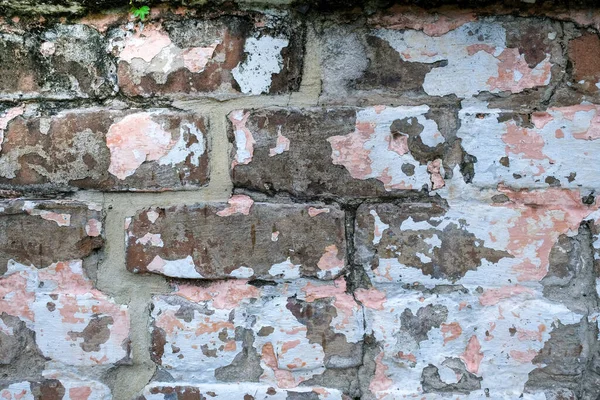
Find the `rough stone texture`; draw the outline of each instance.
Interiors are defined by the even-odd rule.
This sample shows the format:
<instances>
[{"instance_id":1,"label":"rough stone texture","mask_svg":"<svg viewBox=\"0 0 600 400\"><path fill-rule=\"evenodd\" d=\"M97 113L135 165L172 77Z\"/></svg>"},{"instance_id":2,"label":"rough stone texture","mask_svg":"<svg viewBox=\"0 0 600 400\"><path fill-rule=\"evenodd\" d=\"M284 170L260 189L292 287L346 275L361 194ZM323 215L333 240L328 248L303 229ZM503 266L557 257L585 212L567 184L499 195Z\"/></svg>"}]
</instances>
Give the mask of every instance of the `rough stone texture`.
<instances>
[{"instance_id":1,"label":"rough stone texture","mask_svg":"<svg viewBox=\"0 0 600 400\"><path fill-rule=\"evenodd\" d=\"M43 30L4 26L0 27L0 100L33 99L41 98L52 99L64 99L105 97L115 94L117 90L116 68L114 62L105 51L104 39L97 31L86 25L73 25L63 24Z\"/></svg>"},{"instance_id":2,"label":"rough stone texture","mask_svg":"<svg viewBox=\"0 0 600 400\"><path fill-rule=\"evenodd\" d=\"M118 304L95 288L84 272L83 265L86 259L91 260L104 243L102 226L104 219L98 205L66 201L32 201L13 200L0 202L0 396L7 399L36 398L61 399L67 392L72 399L87 394L99 399L110 395L110 388L85 372L131 362L129 354L129 316L127 306Z\"/></svg>"},{"instance_id":3,"label":"rough stone texture","mask_svg":"<svg viewBox=\"0 0 600 400\"><path fill-rule=\"evenodd\" d=\"M600 206L597 174L600 122L600 7L586 1L504 0L363 1L215 0L134 1L132 5L152 4L147 18L132 16L126 2L111 0L0 1L0 200L0 229L0 399L117 399L329 399L394 400L398 399L599 400L600 377Z\"/></svg>"},{"instance_id":4,"label":"rough stone texture","mask_svg":"<svg viewBox=\"0 0 600 400\"><path fill-rule=\"evenodd\" d=\"M415 18L413 13L404 14L405 9L400 8L390 15L376 15L371 18L367 27L325 23L321 37L324 55L322 59L323 101L338 103L345 102L348 96L361 99L384 94L422 98L428 96L437 97L470 98L481 93L521 93L527 91L532 100L542 100L546 88L560 80L564 59L560 43L562 33L561 24L548 20L525 20L509 17L478 17L475 13L457 9L433 21L427 17Z\"/></svg>"},{"instance_id":5,"label":"rough stone texture","mask_svg":"<svg viewBox=\"0 0 600 400\"><path fill-rule=\"evenodd\" d=\"M305 276L331 279L341 273L345 265L346 247L344 233L344 213L334 206L255 203L248 196L236 195L231 198L228 204L212 204L166 208L152 208L138 213L134 219L127 222L127 268L134 272L152 272L174 277L216 279L230 277L264 279L293 279Z\"/></svg>"},{"instance_id":6,"label":"rough stone texture","mask_svg":"<svg viewBox=\"0 0 600 400\"><path fill-rule=\"evenodd\" d=\"M26 265L32 265L38 268L44 268L58 262L78 259L82 260L91 255L103 246L102 227L103 217L99 206L67 201L38 201L8 200L0 202L0 274L6 274L8 264L15 263ZM50 236L53 240L49 241Z\"/></svg>"},{"instance_id":7,"label":"rough stone texture","mask_svg":"<svg viewBox=\"0 0 600 400\"><path fill-rule=\"evenodd\" d=\"M94 109L66 110L54 115L22 115L24 107L16 107L5 111L6 128L0 150L0 188L16 188L32 191L71 191L79 188L109 191L130 190L155 191L176 190L200 186L208 182L208 145L206 137L207 127L206 119L191 113L174 112L164 109L129 110L125 111Z\"/></svg>"},{"instance_id":8,"label":"rough stone texture","mask_svg":"<svg viewBox=\"0 0 600 400\"><path fill-rule=\"evenodd\" d=\"M270 194L281 192L296 196L355 197L372 197L398 194L407 189L440 189L444 184L444 177L451 177L455 166L462 163L462 150L454 135L456 123L452 109L432 109L427 106L409 107L374 106L362 109L347 108L331 109L270 109L254 111L235 111L230 114L230 140L235 144L231 154L233 186Z\"/></svg>"},{"instance_id":9,"label":"rough stone texture","mask_svg":"<svg viewBox=\"0 0 600 400\"><path fill-rule=\"evenodd\" d=\"M315 388L276 389L271 386L255 384L239 384L233 385L214 384L212 385L208 384L202 385L150 384L144 389L143 394L137 399L142 400L148 400L152 399L161 400L166 400L174 398L179 399L196 399L225 397L248 400L252 399L265 398L276 400L319 400L323 399L342 400L344 398L340 391L331 389Z\"/></svg>"},{"instance_id":10,"label":"rough stone texture","mask_svg":"<svg viewBox=\"0 0 600 400\"><path fill-rule=\"evenodd\" d=\"M598 151L594 148L600 144L598 140L600 121L598 117L600 110L598 106L584 103L563 107L551 107L545 111L523 114L502 111L498 109L490 109L484 104L474 104L463 107L459 112L461 126L457 133L465 152L476 158L472 183L480 187L489 187L501 184L515 188L546 188L551 187L596 189L595 166L598 162Z\"/></svg>"},{"instance_id":11,"label":"rough stone texture","mask_svg":"<svg viewBox=\"0 0 600 400\"><path fill-rule=\"evenodd\" d=\"M345 369L359 366L362 362L363 316L361 308L347 292L344 279L326 283L300 279L284 285L254 287L243 280L228 280L200 286L180 285L173 294L153 297L153 358L174 380L192 383L213 384L221 382L242 382L241 390L247 390L244 382L258 382L272 387L278 392L301 385L299 391L307 390L302 383L331 369ZM346 388L335 387L338 382L333 379L326 384L327 391Z\"/></svg>"},{"instance_id":12,"label":"rough stone texture","mask_svg":"<svg viewBox=\"0 0 600 400\"><path fill-rule=\"evenodd\" d=\"M212 19L169 20L145 26L142 31L129 25L108 32L110 50L117 57L119 86L125 95L149 97L159 96L196 97L206 95L225 98L243 94L251 95L283 93L299 89L302 64L303 27L300 23L292 21L283 14L275 15L252 13L241 16L223 16Z\"/></svg>"}]
</instances>

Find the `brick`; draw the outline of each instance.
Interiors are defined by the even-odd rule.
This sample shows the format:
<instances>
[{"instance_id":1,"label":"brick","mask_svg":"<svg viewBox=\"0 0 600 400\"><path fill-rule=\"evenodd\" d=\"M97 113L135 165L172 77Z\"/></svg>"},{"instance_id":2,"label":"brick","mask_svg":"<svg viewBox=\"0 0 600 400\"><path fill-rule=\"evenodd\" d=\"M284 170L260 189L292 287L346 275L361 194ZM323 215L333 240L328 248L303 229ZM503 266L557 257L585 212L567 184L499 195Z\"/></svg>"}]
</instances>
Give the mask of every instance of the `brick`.
<instances>
[{"instance_id":1,"label":"brick","mask_svg":"<svg viewBox=\"0 0 600 400\"><path fill-rule=\"evenodd\" d=\"M52 373L46 378L33 381L25 381L13 383L0 390L0 395L4 399L8 400L31 399L67 399L88 398L92 399L111 398L111 391L106 385L98 381L82 379L78 377L69 376L69 374Z\"/></svg>"},{"instance_id":2,"label":"brick","mask_svg":"<svg viewBox=\"0 0 600 400\"><path fill-rule=\"evenodd\" d=\"M147 24L142 31L136 31L123 27L111 33L111 48L118 59L118 74L119 86L126 95L147 97L162 96L197 97L206 96L226 98L234 96L284 93L298 89L301 76L302 58L303 28L299 23L293 22L284 14L273 15L249 13L235 16L222 15L215 18L204 19L168 20L158 24Z\"/></svg>"},{"instance_id":3,"label":"brick","mask_svg":"<svg viewBox=\"0 0 600 400\"><path fill-rule=\"evenodd\" d=\"M582 338L576 335L565 336L558 348L551 338L561 336L561 324L579 323L583 315L568 310L565 306L544 298L532 289L524 292L515 291L508 296L497 296L492 302L488 292L478 293L475 287L451 286L440 286L423 292L403 289L397 285L381 284L375 288L358 290L355 295L366 308L367 330L380 345L374 355L375 371L366 386L375 398L413 397L432 399L445 395L485 396L485 391L493 398L518 398L526 391L525 398L544 398L540 379L534 376L548 372L547 363L554 367L554 360L549 353L564 360L564 374L557 372L547 382L549 387L556 389L564 387L563 375L581 373L586 357L581 351Z\"/></svg>"},{"instance_id":4,"label":"brick","mask_svg":"<svg viewBox=\"0 0 600 400\"><path fill-rule=\"evenodd\" d=\"M595 33L585 33L580 36L570 41L568 51L569 59L573 65L572 78L572 83L574 87L588 94L596 94L599 90L598 84L600 84L600 60L598 55L600 51L600 37Z\"/></svg>"},{"instance_id":5,"label":"brick","mask_svg":"<svg viewBox=\"0 0 600 400\"><path fill-rule=\"evenodd\" d=\"M264 279L292 279L302 276L307 276L330 279L341 273L345 265L346 250L344 223L344 213L334 206L255 203L247 196L237 195L230 199L229 204L219 203L166 208L152 208L141 211L133 219L127 222L127 268L134 272L152 272L172 277L216 279L228 277Z\"/></svg>"},{"instance_id":6,"label":"brick","mask_svg":"<svg viewBox=\"0 0 600 400\"><path fill-rule=\"evenodd\" d=\"M173 398L186 398L187 395L191 398L200 398L223 397L245 399L267 398L270 400L291 400L296 399L300 400L307 399L322 400L320 399L335 400L340 400L345 399L338 390L319 388L276 389L269 386L253 384L221 385L191 385L184 383L179 384L174 383L170 384L151 384L146 387L138 399L143 400L157 399L155 400L167 400Z\"/></svg>"},{"instance_id":7,"label":"brick","mask_svg":"<svg viewBox=\"0 0 600 400\"><path fill-rule=\"evenodd\" d=\"M91 189L107 191L137 190L142 191L178 190L200 186L208 182L208 146L206 138L207 124L205 118L189 113L175 112L163 109L140 110L132 109L125 111L93 109L67 110L51 116L27 115L28 111L21 107L14 107L5 112L6 129L0 151L0 188L29 190L70 191L78 189Z\"/></svg>"},{"instance_id":8,"label":"brick","mask_svg":"<svg viewBox=\"0 0 600 400\"><path fill-rule=\"evenodd\" d=\"M333 282L323 282L298 279L284 285L270 285L252 286L245 280L228 280L197 286L182 284L172 294L153 297L152 317L153 357L161 372L168 374L175 380L191 383L212 384L232 382L243 384L238 388L244 390L246 383L253 382L273 387L277 392L298 387L305 390L314 385L315 380L333 370L352 369L356 381L356 368L362 364L363 317L362 309L346 291L345 281L340 278ZM335 390L339 382L332 379L322 386Z\"/></svg>"},{"instance_id":9,"label":"brick","mask_svg":"<svg viewBox=\"0 0 600 400\"><path fill-rule=\"evenodd\" d=\"M61 99L105 97L115 94L117 89L115 65L107 53L104 40L98 32L89 26L64 24L41 30L4 29L0 36L0 100L33 99L39 98L54 99Z\"/></svg>"},{"instance_id":10,"label":"brick","mask_svg":"<svg viewBox=\"0 0 600 400\"><path fill-rule=\"evenodd\" d=\"M478 18L471 12L459 10L421 18L399 6L384 15L372 16L367 25L337 25L331 21L326 22L321 38L323 49L322 63L323 101L334 103L346 102L350 99L396 98L400 95L414 98L453 96L467 98L484 93L510 93L534 92L540 101L548 84L559 81L564 60L560 43L562 28L558 23L545 19L524 19L504 17Z\"/></svg>"},{"instance_id":11,"label":"brick","mask_svg":"<svg viewBox=\"0 0 600 400\"><path fill-rule=\"evenodd\" d=\"M492 290L506 290L514 284L517 291L527 291L521 284L530 285L543 279L549 271L551 250L561 236L578 231L581 223L597 215L598 205L583 204L579 191L552 188L538 191L522 191L502 190L488 203L449 197L446 205L425 202L366 205L359 206L355 227L355 260L366 268L373 281L377 283L391 283L400 281L406 284L419 283L428 287L447 284L458 284L478 286Z\"/></svg>"},{"instance_id":12,"label":"brick","mask_svg":"<svg viewBox=\"0 0 600 400\"><path fill-rule=\"evenodd\" d=\"M596 147L600 146L598 130L600 107L586 103L564 107L550 107L546 111L529 114L514 112L503 112L478 105L463 108L459 113L461 126L457 133L465 152L475 157L473 184L483 188L495 187L498 183L515 188L541 188L556 187L594 190L596 186L596 166L600 160Z\"/></svg>"},{"instance_id":13,"label":"brick","mask_svg":"<svg viewBox=\"0 0 600 400\"><path fill-rule=\"evenodd\" d=\"M103 217L97 205L67 201L29 201L15 200L0 202L0 251L2 266L0 278L0 346L3 350L0 365L4 380L19 382L25 376L36 376L43 372L51 374L51 369L45 369L45 363L50 362L71 367L112 366L129 362L129 317L127 307L116 303L97 289L84 273L84 262L103 246L102 231ZM47 238L53 238L55 242L49 243Z\"/></svg>"},{"instance_id":14,"label":"brick","mask_svg":"<svg viewBox=\"0 0 600 400\"><path fill-rule=\"evenodd\" d=\"M282 192L302 197L311 196L338 197L373 197L399 194L406 190L439 189L444 185L444 178L451 177L454 167L462 162L462 149L455 137L456 121L452 108L432 109L427 106L403 107L374 106L360 109L349 108L329 109L316 108L304 109L270 109L251 111L235 111L230 114L230 140L234 145L231 155L233 186L271 194Z\"/></svg>"},{"instance_id":15,"label":"brick","mask_svg":"<svg viewBox=\"0 0 600 400\"><path fill-rule=\"evenodd\" d=\"M12 262L25 265L34 265L39 268L43 268L58 262L86 258L102 247L104 243L102 232L103 216L97 205L88 205L83 203L68 201L41 201L8 200L0 202L0 274L6 273L8 264Z\"/></svg>"}]
</instances>

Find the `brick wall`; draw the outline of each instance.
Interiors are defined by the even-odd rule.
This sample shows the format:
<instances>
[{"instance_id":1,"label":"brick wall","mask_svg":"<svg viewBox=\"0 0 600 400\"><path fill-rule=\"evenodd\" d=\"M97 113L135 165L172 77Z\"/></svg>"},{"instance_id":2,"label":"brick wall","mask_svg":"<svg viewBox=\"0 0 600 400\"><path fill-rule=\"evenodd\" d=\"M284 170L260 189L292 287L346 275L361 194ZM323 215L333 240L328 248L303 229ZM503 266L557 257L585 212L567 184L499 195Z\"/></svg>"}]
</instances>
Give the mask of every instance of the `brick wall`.
<instances>
[{"instance_id":1,"label":"brick wall","mask_svg":"<svg viewBox=\"0 0 600 400\"><path fill-rule=\"evenodd\" d=\"M448 5L429 9L408 5L354 7L292 4L225 3L186 8L173 4L156 6L143 24L120 8L89 13L82 3L36 6L26 2L10 7L0 22L0 399L39 399L257 399L598 399L600 395L600 202L595 199L600 186L600 10L594 6L578 7L528 1L469 8Z\"/></svg>"}]
</instances>

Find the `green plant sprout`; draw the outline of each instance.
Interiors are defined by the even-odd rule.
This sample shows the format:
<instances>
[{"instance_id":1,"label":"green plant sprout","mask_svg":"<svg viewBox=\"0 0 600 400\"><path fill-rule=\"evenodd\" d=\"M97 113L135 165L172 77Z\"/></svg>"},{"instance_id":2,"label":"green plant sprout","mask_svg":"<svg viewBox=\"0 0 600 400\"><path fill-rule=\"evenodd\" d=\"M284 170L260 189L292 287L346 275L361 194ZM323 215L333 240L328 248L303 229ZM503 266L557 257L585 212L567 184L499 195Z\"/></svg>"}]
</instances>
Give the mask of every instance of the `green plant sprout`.
<instances>
[{"instance_id":1,"label":"green plant sprout","mask_svg":"<svg viewBox=\"0 0 600 400\"><path fill-rule=\"evenodd\" d=\"M144 6L138 7L133 4L133 0L130 0L130 4L132 7L130 11L130 12L134 18L138 18L141 20L139 21L144 21L149 14L150 10L149 6Z\"/></svg>"}]
</instances>

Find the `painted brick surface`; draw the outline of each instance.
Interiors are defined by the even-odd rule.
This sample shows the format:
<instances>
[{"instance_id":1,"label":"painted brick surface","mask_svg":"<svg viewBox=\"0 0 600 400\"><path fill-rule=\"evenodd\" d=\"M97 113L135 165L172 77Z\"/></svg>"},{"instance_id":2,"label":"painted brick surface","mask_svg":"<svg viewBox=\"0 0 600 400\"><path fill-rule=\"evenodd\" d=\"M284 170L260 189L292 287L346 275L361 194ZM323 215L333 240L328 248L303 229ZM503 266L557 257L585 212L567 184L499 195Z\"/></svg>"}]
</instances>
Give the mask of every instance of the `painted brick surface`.
<instances>
[{"instance_id":1,"label":"painted brick surface","mask_svg":"<svg viewBox=\"0 0 600 400\"><path fill-rule=\"evenodd\" d=\"M531 98L540 100L545 89L559 78L564 59L560 42L561 26L553 21L537 19L494 18L477 17L473 12L457 11L451 12L434 23L429 17L417 18L413 15L405 16L402 11L395 14L371 17L369 27L326 25L323 29L322 42L324 53L322 61L324 100L337 103L343 102L346 96L369 97L371 90L374 95L385 94L419 97L431 96L435 97L452 96L468 98L484 92L495 93L521 93L525 91L532 91L537 94Z\"/></svg>"},{"instance_id":2,"label":"painted brick surface","mask_svg":"<svg viewBox=\"0 0 600 400\"><path fill-rule=\"evenodd\" d=\"M160 109L141 110L131 109L123 111L99 109L66 110L54 115L23 115L26 111L24 105L5 110L4 119L6 127L0 153L0 187L13 188L17 187L27 190L48 190L67 191L79 188L109 191L130 190L153 191L176 190L200 186L208 182L208 143L206 138L208 123L206 119L193 113L183 113Z\"/></svg>"},{"instance_id":3,"label":"painted brick surface","mask_svg":"<svg viewBox=\"0 0 600 400\"><path fill-rule=\"evenodd\" d=\"M0 100L33 99L39 98L62 99L105 97L117 92L116 66L105 51L104 40L98 32L89 26L63 24L45 30L21 28L12 29L6 26L0 27L0 41L2 49L0 55Z\"/></svg>"},{"instance_id":4,"label":"painted brick surface","mask_svg":"<svg viewBox=\"0 0 600 400\"><path fill-rule=\"evenodd\" d=\"M283 93L298 89L302 64L301 50L303 35L302 26L284 15L251 14L210 19L167 20L160 24L148 25L143 30L133 29L128 25L109 33L111 49L118 59L118 74L119 86L126 95L148 97L160 95L196 97L206 95L221 97Z\"/></svg>"},{"instance_id":5,"label":"painted brick surface","mask_svg":"<svg viewBox=\"0 0 600 400\"><path fill-rule=\"evenodd\" d=\"M382 105L359 109L350 108L318 109L272 109L253 111L235 111L229 115L230 125L230 139L234 145L232 152L232 179L236 187L269 193L285 192L297 196L331 196L373 197L397 194L404 190L425 188L431 191L444 186L444 168L450 172L462 159L462 150L455 134L456 119L451 109L431 109L427 106L403 107L388 107Z\"/></svg>"},{"instance_id":6,"label":"painted brick surface","mask_svg":"<svg viewBox=\"0 0 600 400\"><path fill-rule=\"evenodd\" d=\"M600 395L600 186L597 179L600 91L600 7L585 0L570 5L564 0L487 0L418 2L332 2L263 0L139 2L151 6L143 19L115 0L0 2L0 399L101 400L275 399L448 400L598 400Z\"/></svg>"},{"instance_id":7,"label":"painted brick surface","mask_svg":"<svg viewBox=\"0 0 600 400\"><path fill-rule=\"evenodd\" d=\"M319 385L318 378L340 369L350 369L356 377L356 368L362 364L363 316L362 310L351 295L345 292L346 287L344 279L326 283L313 282L300 279L284 285L255 287L242 280L224 281L200 287L181 285L172 295L155 297L153 301L153 355L157 363L176 381L207 383L230 382L260 382L277 390L295 388L300 384L310 386Z\"/></svg>"},{"instance_id":8,"label":"painted brick surface","mask_svg":"<svg viewBox=\"0 0 600 400\"><path fill-rule=\"evenodd\" d=\"M305 276L332 279L341 273L345 266L344 213L332 206L256 203L249 196L237 195L231 198L228 204L213 204L167 208L152 208L141 212L132 220L127 220L127 268L134 272L152 272L172 277L217 279L222 278L293 279Z\"/></svg>"},{"instance_id":9,"label":"painted brick surface","mask_svg":"<svg viewBox=\"0 0 600 400\"><path fill-rule=\"evenodd\" d=\"M38 398L105 398L110 395L110 389L90 372L94 369L104 370L118 364L130 364L129 335L129 316L127 306L119 304L95 288L84 270L93 266L95 253L103 247L103 215L99 206L91 203L63 201L29 201L13 200L0 202L0 260L2 264L0 280L0 348L1 396L7 399Z\"/></svg>"}]
</instances>

